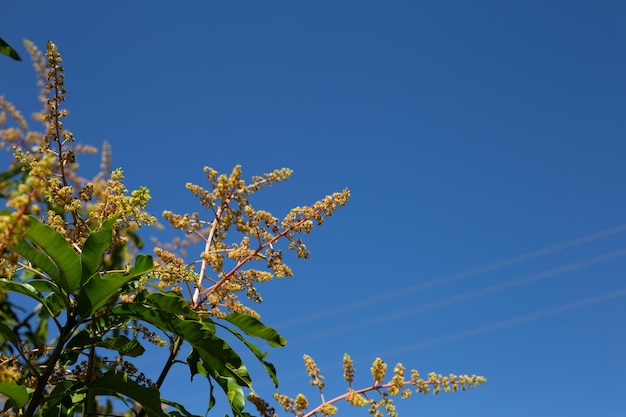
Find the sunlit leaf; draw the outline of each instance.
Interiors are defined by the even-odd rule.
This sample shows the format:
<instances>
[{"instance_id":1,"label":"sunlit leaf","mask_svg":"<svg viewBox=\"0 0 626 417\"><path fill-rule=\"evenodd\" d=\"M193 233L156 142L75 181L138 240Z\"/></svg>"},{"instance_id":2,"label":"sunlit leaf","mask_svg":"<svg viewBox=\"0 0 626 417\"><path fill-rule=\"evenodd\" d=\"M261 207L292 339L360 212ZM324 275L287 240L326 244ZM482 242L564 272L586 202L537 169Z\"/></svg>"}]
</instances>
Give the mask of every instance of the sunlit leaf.
<instances>
[{"instance_id":1,"label":"sunlit leaf","mask_svg":"<svg viewBox=\"0 0 626 417\"><path fill-rule=\"evenodd\" d=\"M12 401L16 408L19 409L23 407L27 404L29 396L28 395L27 388L14 382L4 381L0 381L0 394L1 394L9 398L10 401Z\"/></svg>"},{"instance_id":2,"label":"sunlit leaf","mask_svg":"<svg viewBox=\"0 0 626 417\"><path fill-rule=\"evenodd\" d=\"M62 293L60 289L57 285L52 282L45 279L34 279L26 282L38 291L42 293L52 292L61 295Z\"/></svg>"},{"instance_id":3,"label":"sunlit leaf","mask_svg":"<svg viewBox=\"0 0 626 417\"><path fill-rule=\"evenodd\" d=\"M186 299L179 294L174 292L167 293L153 293L146 296L146 301L153 305L162 311L184 316L191 319L198 319L198 315L189 305Z\"/></svg>"},{"instance_id":4,"label":"sunlit leaf","mask_svg":"<svg viewBox=\"0 0 626 417\"><path fill-rule=\"evenodd\" d=\"M13 249L23 257L29 261L30 261L33 266L38 268L45 272L54 282L60 282L61 276L59 269L51 259L44 253L25 240L20 240Z\"/></svg>"},{"instance_id":5,"label":"sunlit leaf","mask_svg":"<svg viewBox=\"0 0 626 417\"><path fill-rule=\"evenodd\" d=\"M109 219L104 222L100 230L91 233L86 240L83 246L81 256L80 254L83 271L83 280L85 280L98 270L98 269L102 263L105 250L111 245L113 233L112 228L116 220L117 219Z\"/></svg>"},{"instance_id":6,"label":"sunlit leaf","mask_svg":"<svg viewBox=\"0 0 626 417\"><path fill-rule=\"evenodd\" d=\"M268 342L273 347L280 347L285 346L287 342L276 330L271 327L267 326L257 319L249 315L236 312L231 312L225 319L236 326L249 336L260 338Z\"/></svg>"},{"instance_id":7,"label":"sunlit leaf","mask_svg":"<svg viewBox=\"0 0 626 417\"><path fill-rule=\"evenodd\" d=\"M245 396L242 387L252 389L250 376L239 355L223 340L215 335L213 329L207 327L206 323L198 320L181 319L178 315L156 309L156 308L135 303L126 303L115 306L112 310L112 314L127 314L154 325L164 331L173 333L189 343L197 352L203 363L203 367L225 392L233 410L237 414L242 410L245 403Z\"/></svg>"},{"instance_id":8,"label":"sunlit leaf","mask_svg":"<svg viewBox=\"0 0 626 417\"><path fill-rule=\"evenodd\" d=\"M279 382L277 376L276 367L272 364L264 359L269 355L266 353L262 353L260 349L254 344L245 339L241 334L237 332L233 329L226 326L220 325L220 327L224 328L238 338L255 356L259 360L274 383L275 387L278 387Z\"/></svg>"},{"instance_id":9,"label":"sunlit leaf","mask_svg":"<svg viewBox=\"0 0 626 417\"><path fill-rule=\"evenodd\" d=\"M27 296L41 303L44 303L44 298L42 294L32 285L27 282L24 283L8 280L5 278L0 278L0 287L7 291L12 292L16 292Z\"/></svg>"},{"instance_id":10,"label":"sunlit leaf","mask_svg":"<svg viewBox=\"0 0 626 417\"><path fill-rule=\"evenodd\" d=\"M97 273L84 283L79 292L77 312L82 317L88 317L108 302L125 284L149 271L153 268L153 262L151 257L147 255L141 255L136 258L135 266L127 273Z\"/></svg>"},{"instance_id":11,"label":"sunlit leaf","mask_svg":"<svg viewBox=\"0 0 626 417\"><path fill-rule=\"evenodd\" d=\"M30 216L30 223L26 229L28 238L45 252L59 269L60 275L56 276L51 275L52 279L69 294L76 290L80 284L82 273L82 268L80 258L61 234L49 226L41 223L34 216ZM39 266L46 271L46 273L50 274L43 266ZM33 264L36 260L29 259ZM41 262L40 257L36 261Z\"/></svg>"}]
</instances>

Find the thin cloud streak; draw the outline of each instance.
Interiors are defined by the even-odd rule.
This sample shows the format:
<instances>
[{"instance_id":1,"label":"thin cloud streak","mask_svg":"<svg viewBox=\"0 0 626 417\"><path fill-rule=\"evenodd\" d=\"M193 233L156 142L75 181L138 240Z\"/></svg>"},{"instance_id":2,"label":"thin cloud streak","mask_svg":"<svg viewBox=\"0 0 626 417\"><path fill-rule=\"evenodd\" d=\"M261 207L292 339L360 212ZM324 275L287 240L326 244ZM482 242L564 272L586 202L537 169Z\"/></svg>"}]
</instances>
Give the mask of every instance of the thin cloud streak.
<instances>
[{"instance_id":1,"label":"thin cloud streak","mask_svg":"<svg viewBox=\"0 0 626 417\"><path fill-rule=\"evenodd\" d=\"M617 226L539 249L453 274L440 277L423 283L363 299L349 304L327 309L302 317L280 323L275 327L283 329L300 325L338 314L379 303L427 289L440 286L472 277L484 273L493 271L534 259L581 245L626 232L626 223Z\"/></svg>"},{"instance_id":2,"label":"thin cloud streak","mask_svg":"<svg viewBox=\"0 0 626 417\"><path fill-rule=\"evenodd\" d=\"M363 363L370 361L377 356L381 357L412 352L422 349L445 344L491 332L510 328L519 325L552 317L561 314L626 297L626 288L622 288L614 291L566 304L522 315L443 336L429 339L414 344L406 345L397 348L372 355L363 355L353 358L354 362ZM301 379L306 377L306 372L303 365L301 372L295 372L279 377L282 382L290 380ZM323 365L319 366L323 374L338 369L342 367L340 357L337 363Z\"/></svg>"},{"instance_id":3,"label":"thin cloud streak","mask_svg":"<svg viewBox=\"0 0 626 417\"><path fill-rule=\"evenodd\" d=\"M470 329L441 337L427 340L418 343L387 351L382 355L393 355L402 353L411 352L416 350L439 345L499 330L505 329L522 324L547 318L560 314L621 298L626 296L626 288L622 288L611 292L563 305L538 311Z\"/></svg>"},{"instance_id":4,"label":"thin cloud streak","mask_svg":"<svg viewBox=\"0 0 626 417\"><path fill-rule=\"evenodd\" d=\"M520 278L504 282L491 286L482 288L428 303L376 317L372 317L357 323L331 329L321 332L313 334L294 340L291 344L300 344L311 341L364 328L402 318L411 315L444 307L507 290L513 288L522 286L595 265L601 263L621 258L626 256L626 248L583 260L525 276Z\"/></svg>"}]
</instances>

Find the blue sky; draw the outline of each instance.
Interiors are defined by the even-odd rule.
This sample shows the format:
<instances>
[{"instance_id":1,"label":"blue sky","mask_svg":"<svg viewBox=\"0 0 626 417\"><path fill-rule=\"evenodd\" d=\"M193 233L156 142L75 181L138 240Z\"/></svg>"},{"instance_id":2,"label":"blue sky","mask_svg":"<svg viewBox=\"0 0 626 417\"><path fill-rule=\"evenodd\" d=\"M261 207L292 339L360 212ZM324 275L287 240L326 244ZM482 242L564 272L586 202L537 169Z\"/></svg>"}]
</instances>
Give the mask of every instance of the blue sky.
<instances>
[{"instance_id":1,"label":"blue sky","mask_svg":"<svg viewBox=\"0 0 626 417\"><path fill-rule=\"evenodd\" d=\"M343 390L340 365L343 352L351 353L365 385L369 365L376 356L427 372L482 374L490 382L471 392L397 402L401 416L459 413L486 416L622 416L624 408L626 281L626 199L624 194L626 29L623 23L626 6L620 1L376 1L187 2L13 2L3 7L1 36L27 58L20 39L28 38L43 48L49 38L57 44L65 62L70 116L65 124L81 142L99 146L105 138L112 145L114 165L124 167L129 186L147 185L154 195L151 212L200 210L183 186L187 181L201 182L205 164L225 172L240 163L249 176L285 166L295 170L290 181L259 194L254 204L282 215L293 206L311 203L324 195L350 187L351 202L308 238L311 260L292 262L296 278L267 285L261 310L264 321L277 327L289 341L287 348L272 352L285 393L310 392L301 357L306 352L315 358L327 378L329 398ZM34 76L28 61L20 63L2 59L0 91L26 114L38 109ZM188 387L184 368L166 389L196 412L204 410L206 386L198 382ZM254 384L267 393L271 386L258 369ZM367 411L342 406L340 416L365 416ZM85 168L98 160L84 158Z\"/></svg>"}]
</instances>

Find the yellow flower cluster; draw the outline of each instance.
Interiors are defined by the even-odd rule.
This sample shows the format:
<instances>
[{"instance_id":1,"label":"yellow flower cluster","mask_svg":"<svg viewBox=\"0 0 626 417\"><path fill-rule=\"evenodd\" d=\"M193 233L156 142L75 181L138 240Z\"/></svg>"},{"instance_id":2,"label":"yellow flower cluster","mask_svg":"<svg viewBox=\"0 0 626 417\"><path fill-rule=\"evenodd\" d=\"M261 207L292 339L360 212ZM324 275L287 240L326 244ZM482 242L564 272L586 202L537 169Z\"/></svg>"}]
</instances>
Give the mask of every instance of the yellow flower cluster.
<instances>
[{"instance_id":1,"label":"yellow flower cluster","mask_svg":"<svg viewBox=\"0 0 626 417\"><path fill-rule=\"evenodd\" d=\"M257 284L276 278L293 277L293 270L285 263L283 250L279 246L286 240L286 248L301 258L307 258L309 253L299 234L309 232L314 223L321 224L324 218L346 203L349 196L348 190L328 196L310 206L295 208L282 220L265 210L255 210L249 200L250 195L264 188L288 179L292 171L284 168L259 176L253 176L249 183L242 178L241 166L236 165L229 174L221 174L209 167L203 168L210 187L189 183L186 187L212 215L208 220L202 220L197 213L181 214L165 211L162 216L174 227L186 233L184 247L189 247L193 244L204 244L199 260L186 265L195 268L199 267L195 283L191 289L192 308L200 311L204 310L217 317L223 317L230 311L242 312L257 317L257 313L241 301L238 294L244 294L247 299L259 304L263 299L257 289ZM165 272L162 286L176 286L172 270L182 268L179 261L174 268L159 268ZM156 251L159 262L165 264L169 262L163 248ZM190 274L181 274L179 281L186 281ZM227 240L227 234L235 235L235 239Z\"/></svg>"},{"instance_id":2,"label":"yellow flower cluster","mask_svg":"<svg viewBox=\"0 0 626 417\"><path fill-rule=\"evenodd\" d=\"M66 98L65 77L61 57L54 43L49 41L44 55L31 42L25 41L26 48L31 56L37 74L40 91L39 99L44 108L33 116L34 120L43 124L44 132L31 131L24 117L4 97L0 97L0 149L13 151L14 157L8 174L0 185L8 193L7 206L14 210L9 214L0 216L0 228L3 232L0 242L0 250L13 245L20 236L19 231L24 228L28 215L47 215L47 223L58 231L79 251L89 232L97 230L106 219L117 218L114 246L125 244L127 240L121 233L135 229L144 224L153 224L156 220L144 211L150 196L147 189L141 188L130 193L124 188L122 171L110 172L110 150L105 142L103 150L103 171L90 181L78 175L77 155L83 153L95 153L96 149L90 146L74 144L74 135L64 127L63 120L69 112L61 107ZM24 180L17 186L12 186L15 182L11 175L16 176L25 171Z\"/></svg>"},{"instance_id":3,"label":"yellow flower cluster","mask_svg":"<svg viewBox=\"0 0 626 417\"><path fill-rule=\"evenodd\" d=\"M12 359L8 358L4 355L0 355L0 382L16 382L21 377L22 373L20 369L17 365L13 363Z\"/></svg>"},{"instance_id":4,"label":"yellow flower cluster","mask_svg":"<svg viewBox=\"0 0 626 417\"><path fill-rule=\"evenodd\" d=\"M387 368L387 366L381 358L376 358L373 363L371 368L370 368L372 375L374 379L374 385L380 384L384 380Z\"/></svg>"},{"instance_id":5,"label":"yellow flower cluster","mask_svg":"<svg viewBox=\"0 0 626 417\"><path fill-rule=\"evenodd\" d=\"M486 382L486 378L474 375L462 375L450 374L446 376L432 372L428 374L427 379L420 378L419 372L415 370L412 370L410 381L407 383L416 387L416 392L422 394L429 394L432 390L432 393L437 394L443 390L445 392L456 392L460 390L464 391L469 388L478 386Z\"/></svg>"},{"instance_id":6,"label":"yellow flower cluster","mask_svg":"<svg viewBox=\"0 0 626 417\"><path fill-rule=\"evenodd\" d=\"M295 399L276 393L273 398L281 405L285 411L292 413L296 416L300 417L304 415L303 409L304 411L309 405L307 398L302 394L298 394Z\"/></svg>"},{"instance_id":7,"label":"yellow flower cluster","mask_svg":"<svg viewBox=\"0 0 626 417\"><path fill-rule=\"evenodd\" d=\"M273 407L271 407L267 401L257 395L257 394L253 392L248 395L248 399L256 408L259 412L262 417L278 417Z\"/></svg>"},{"instance_id":8,"label":"yellow flower cluster","mask_svg":"<svg viewBox=\"0 0 626 417\"><path fill-rule=\"evenodd\" d=\"M304 355L304 361L307 373L311 379L310 384L313 386L317 386L321 391L325 386L323 381L324 377L320 374L320 370L311 356L307 355Z\"/></svg>"},{"instance_id":9,"label":"yellow flower cluster","mask_svg":"<svg viewBox=\"0 0 626 417\"><path fill-rule=\"evenodd\" d=\"M307 407L295 409L295 400L277 393L275 397L285 410L294 414L298 417L310 417L319 414L327 416L336 414L338 410L335 404L343 400L352 406L361 407L369 406L369 414L374 417L381 417L385 414L389 417L397 417L397 410L392 398L400 394L402 399L409 398L413 391L423 394L456 391L478 386L486 382L485 378L480 376L456 375L443 376L435 373L430 373L426 379L421 379L418 371L412 369L410 379L405 379L405 367L400 363L396 364L391 380L384 382L387 366L381 358L375 358L370 369L373 379L372 385L359 389L353 389L351 385L354 381L355 373L353 362L348 354L344 354L343 363L343 372L344 378L348 384L347 392L328 400L324 398L323 391L324 387L323 378L314 360L308 355L303 356L307 373L311 379L311 385L319 387L321 400L320 404L315 408L305 411ZM377 394L378 400L373 399L368 397L368 393Z\"/></svg>"}]
</instances>

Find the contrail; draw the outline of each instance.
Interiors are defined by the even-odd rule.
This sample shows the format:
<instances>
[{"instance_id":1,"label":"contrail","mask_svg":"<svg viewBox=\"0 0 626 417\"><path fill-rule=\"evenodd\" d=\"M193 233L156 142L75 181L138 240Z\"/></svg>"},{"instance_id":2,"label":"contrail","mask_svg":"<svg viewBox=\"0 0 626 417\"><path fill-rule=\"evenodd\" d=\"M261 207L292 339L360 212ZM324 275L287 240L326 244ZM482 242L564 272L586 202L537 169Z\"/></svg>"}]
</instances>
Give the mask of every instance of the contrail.
<instances>
[{"instance_id":1,"label":"contrail","mask_svg":"<svg viewBox=\"0 0 626 417\"><path fill-rule=\"evenodd\" d=\"M429 339L413 344L401 346L401 347L372 355L363 355L352 359L356 362L365 363L372 360L376 355L381 357L417 351L417 350L440 345L499 330L505 329L529 322L540 320L579 309L625 297L626 297L626 288L622 288L614 291L566 304L518 316L443 336ZM279 377L282 382L290 380L301 379L306 378L306 372L303 365L301 372L295 372ZM338 358L336 363L319 366L323 374L330 375L329 371L341 369L341 358Z\"/></svg>"},{"instance_id":2,"label":"contrail","mask_svg":"<svg viewBox=\"0 0 626 417\"><path fill-rule=\"evenodd\" d=\"M626 223L614 227L576 238L498 261L460 272L440 277L423 283L363 299L349 304L327 309L302 317L280 323L275 327L283 329L310 322L320 319L392 299L427 289L436 287L472 277L482 273L489 272L561 251L567 249L622 233L626 231Z\"/></svg>"},{"instance_id":3,"label":"contrail","mask_svg":"<svg viewBox=\"0 0 626 417\"><path fill-rule=\"evenodd\" d=\"M626 256L626 249L622 249L551 269L532 274L516 279L503 282L498 284L457 295L387 314L369 318L360 322L330 329L325 331L305 336L294 340L290 345L300 344L314 340L359 329L364 328L394 320L410 315L448 306L506 290L512 288L518 287L591 266Z\"/></svg>"},{"instance_id":4,"label":"contrail","mask_svg":"<svg viewBox=\"0 0 626 417\"><path fill-rule=\"evenodd\" d=\"M582 308L601 303L606 302L626 296L626 288L622 288L611 292L563 305L538 311L470 329L445 336L431 339L384 352L383 355L391 355L408 352L424 348L443 344L494 331L508 328L529 322L543 319ZM367 359L367 357L362 357L359 359Z\"/></svg>"}]
</instances>

